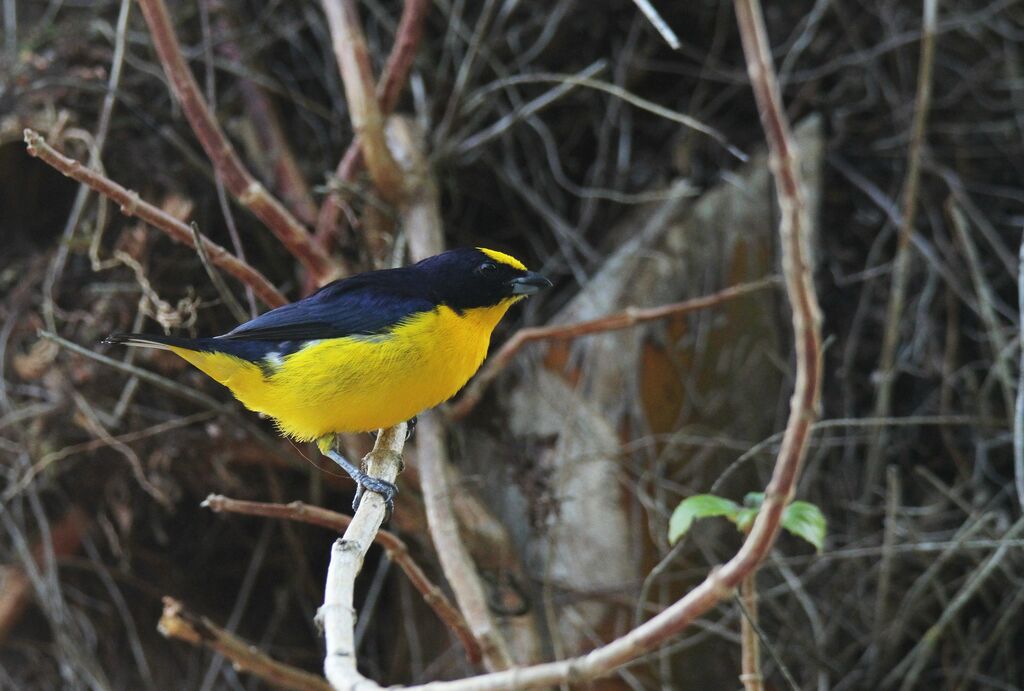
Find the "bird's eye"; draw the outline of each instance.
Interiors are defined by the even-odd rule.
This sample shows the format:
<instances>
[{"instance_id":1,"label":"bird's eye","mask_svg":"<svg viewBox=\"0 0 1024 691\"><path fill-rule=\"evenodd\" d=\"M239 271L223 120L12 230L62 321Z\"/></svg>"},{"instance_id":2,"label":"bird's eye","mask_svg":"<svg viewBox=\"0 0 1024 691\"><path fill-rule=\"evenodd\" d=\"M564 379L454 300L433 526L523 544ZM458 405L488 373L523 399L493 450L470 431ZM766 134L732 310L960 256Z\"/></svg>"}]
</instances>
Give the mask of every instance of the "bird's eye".
<instances>
[{"instance_id":1,"label":"bird's eye","mask_svg":"<svg viewBox=\"0 0 1024 691\"><path fill-rule=\"evenodd\" d=\"M485 262L478 267L477 267L476 271L479 275L487 277L494 275L498 268L496 264L492 262Z\"/></svg>"}]
</instances>

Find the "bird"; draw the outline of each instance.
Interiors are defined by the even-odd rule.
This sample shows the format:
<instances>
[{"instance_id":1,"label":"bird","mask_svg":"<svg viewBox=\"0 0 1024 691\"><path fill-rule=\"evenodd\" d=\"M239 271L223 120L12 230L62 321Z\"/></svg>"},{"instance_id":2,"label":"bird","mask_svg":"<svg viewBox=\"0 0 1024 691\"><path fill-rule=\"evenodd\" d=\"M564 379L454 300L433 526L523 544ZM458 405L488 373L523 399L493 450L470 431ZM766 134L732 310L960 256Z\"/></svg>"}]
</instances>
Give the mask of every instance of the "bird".
<instances>
[{"instance_id":1,"label":"bird","mask_svg":"<svg viewBox=\"0 0 1024 691\"><path fill-rule=\"evenodd\" d=\"M513 304L553 284L509 254L481 247L452 249L409 266L365 272L328 283L304 299L273 309L219 336L192 339L168 335L113 333L102 342L169 350L227 388L247 408L272 419L282 434L298 442L315 442L320 451L346 471L358 485L353 505L356 509L365 489L382 495L390 516L398 489L391 483L369 476L334 449L338 432L370 432L408 421L454 396L480 367L487 354L493 330Z\"/></svg>"}]
</instances>

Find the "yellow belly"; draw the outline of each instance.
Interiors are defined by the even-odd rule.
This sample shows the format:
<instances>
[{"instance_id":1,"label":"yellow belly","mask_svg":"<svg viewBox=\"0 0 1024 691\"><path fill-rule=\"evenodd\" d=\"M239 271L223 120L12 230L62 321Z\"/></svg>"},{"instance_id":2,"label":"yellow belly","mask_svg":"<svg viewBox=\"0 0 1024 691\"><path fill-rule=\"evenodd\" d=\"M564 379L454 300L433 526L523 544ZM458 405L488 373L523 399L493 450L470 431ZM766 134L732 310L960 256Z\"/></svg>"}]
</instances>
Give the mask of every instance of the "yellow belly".
<instances>
[{"instance_id":1,"label":"yellow belly","mask_svg":"<svg viewBox=\"0 0 1024 691\"><path fill-rule=\"evenodd\" d=\"M492 330L514 300L509 300L495 307L467 310L461 315L444 306L418 315L386 335L338 338L312 342L297 352L282 358L278 366L264 368L232 356L173 348L174 352L231 390L247 408L274 418L282 432L300 441L310 441L338 432L368 431L393 426L443 402L455 394L478 369L486 355Z\"/></svg>"}]
</instances>

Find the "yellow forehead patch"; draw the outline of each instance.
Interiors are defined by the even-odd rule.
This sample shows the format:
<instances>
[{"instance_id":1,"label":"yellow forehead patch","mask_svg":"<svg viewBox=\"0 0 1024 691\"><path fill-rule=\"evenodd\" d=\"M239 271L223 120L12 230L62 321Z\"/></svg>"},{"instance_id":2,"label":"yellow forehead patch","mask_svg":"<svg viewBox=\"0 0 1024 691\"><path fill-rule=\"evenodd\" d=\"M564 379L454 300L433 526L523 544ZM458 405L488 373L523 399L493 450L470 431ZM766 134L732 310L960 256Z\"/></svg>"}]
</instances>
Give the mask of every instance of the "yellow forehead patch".
<instances>
[{"instance_id":1,"label":"yellow forehead patch","mask_svg":"<svg viewBox=\"0 0 1024 691\"><path fill-rule=\"evenodd\" d=\"M477 246L477 249L496 261L513 267L519 270L527 270L525 266L518 260L510 255L494 250Z\"/></svg>"}]
</instances>

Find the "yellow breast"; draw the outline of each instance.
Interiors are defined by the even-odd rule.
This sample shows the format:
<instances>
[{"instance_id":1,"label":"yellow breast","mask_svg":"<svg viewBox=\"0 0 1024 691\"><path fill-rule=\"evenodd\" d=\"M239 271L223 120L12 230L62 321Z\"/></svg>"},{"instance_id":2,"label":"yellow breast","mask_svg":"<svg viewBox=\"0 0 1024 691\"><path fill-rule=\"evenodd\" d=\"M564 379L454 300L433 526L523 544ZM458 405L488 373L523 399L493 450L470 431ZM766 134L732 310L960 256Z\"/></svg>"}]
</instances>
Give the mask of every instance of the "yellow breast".
<instances>
[{"instance_id":1,"label":"yellow breast","mask_svg":"<svg viewBox=\"0 0 1024 691\"><path fill-rule=\"evenodd\" d=\"M365 431L388 427L411 418L453 396L477 370L486 356L492 331L515 299L509 299L494 307L465 310L460 314L445 306L415 316L384 335L315 340L292 355L264 360L263 367L228 355L196 352L175 348L175 352L230 389L246 407L274 418L284 434L305 442L338 432Z\"/></svg>"}]
</instances>

